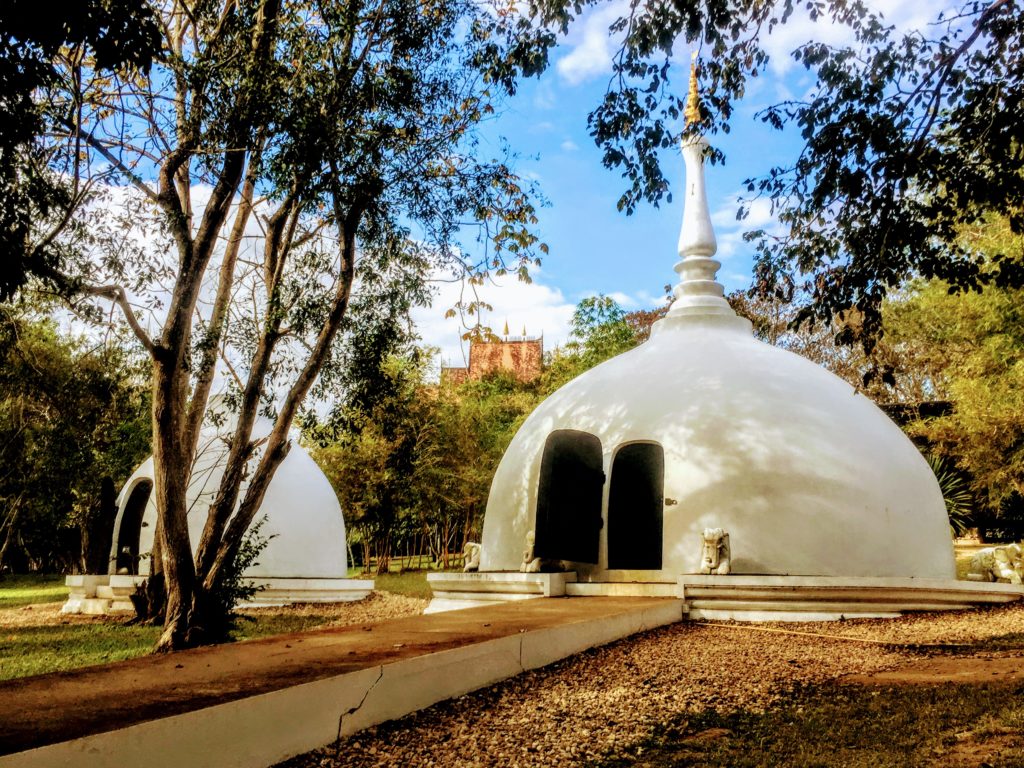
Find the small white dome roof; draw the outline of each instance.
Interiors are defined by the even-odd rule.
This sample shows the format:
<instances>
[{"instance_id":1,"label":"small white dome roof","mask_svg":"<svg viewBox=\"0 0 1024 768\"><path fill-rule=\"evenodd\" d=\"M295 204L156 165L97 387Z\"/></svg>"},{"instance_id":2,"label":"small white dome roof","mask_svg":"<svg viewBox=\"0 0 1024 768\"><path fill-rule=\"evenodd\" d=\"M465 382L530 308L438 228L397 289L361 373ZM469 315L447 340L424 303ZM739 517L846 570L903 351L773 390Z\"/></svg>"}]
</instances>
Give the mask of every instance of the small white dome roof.
<instances>
[{"instance_id":1,"label":"small white dome roof","mask_svg":"<svg viewBox=\"0 0 1024 768\"><path fill-rule=\"evenodd\" d=\"M880 409L838 377L801 357L755 340L745 319L722 316L663 320L649 341L586 372L557 391L535 410L514 437L493 480L484 522L481 570L516 570L522 562L525 536L534 526L544 444L553 431L568 429L589 433L600 439L604 472L613 483L612 460L622 446L638 441L658 443L664 451L664 508L661 567L658 572L618 572L621 578L657 581L699 571L702 529L723 527L731 536L732 573L849 576L905 576L951 578L955 575L950 534L943 500L933 473L914 445ZM599 564L576 569L596 580L615 580L616 572L607 573L609 484L604 485Z\"/></svg>"},{"instance_id":2,"label":"small white dome roof","mask_svg":"<svg viewBox=\"0 0 1024 768\"><path fill-rule=\"evenodd\" d=\"M347 578L347 556L345 524L337 497L328 479L309 455L297 442L293 441L289 451L274 475L255 520L268 517L259 534L271 540L245 575L252 577L277 578ZM188 491L189 510L188 515L190 540L195 550L205 525L208 507L216 492L223 473L226 445L219 435L224 433L223 429L205 428L201 434L196 464ZM118 498L118 514L115 521L110 572L115 573L118 567L119 535L122 530L129 531L132 525L125 517L132 492L138 487L143 494L153 481L153 461L151 456L133 474L125 484ZM154 498L149 493L142 519L137 554L147 555L152 549L157 513ZM269 433L270 424L261 419L253 430L256 436ZM138 564L139 574L149 574L149 559L144 557Z\"/></svg>"}]
</instances>

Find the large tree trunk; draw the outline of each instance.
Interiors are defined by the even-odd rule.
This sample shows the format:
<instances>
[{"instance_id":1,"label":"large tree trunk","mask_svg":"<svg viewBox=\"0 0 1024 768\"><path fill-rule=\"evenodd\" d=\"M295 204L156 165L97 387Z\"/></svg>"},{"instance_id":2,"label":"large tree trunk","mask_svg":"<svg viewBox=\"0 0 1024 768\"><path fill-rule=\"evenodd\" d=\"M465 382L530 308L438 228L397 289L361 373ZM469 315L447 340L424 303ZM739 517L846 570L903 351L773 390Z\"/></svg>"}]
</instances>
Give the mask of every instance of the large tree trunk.
<instances>
[{"instance_id":1,"label":"large tree trunk","mask_svg":"<svg viewBox=\"0 0 1024 768\"><path fill-rule=\"evenodd\" d=\"M156 651L168 651L184 647L188 628L188 615L194 590L195 574L188 529L187 508L187 490L191 467L191 456L183 437L186 414L187 376L180 356L158 355L154 363L153 408L154 488L159 516L160 549L167 599L163 632L156 645Z\"/></svg>"},{"instance_id":2,"label":"large tree trunk","mask_svg":"<svg viewBox=\"0 0 1024 768\"><path fill-rule=\"evenodd\" d=\"M341 244L340 269L333 304L306 362L287 394L274 426L263 447L263 452L236 511L235 507L242 481L247 472L246 464L253 453L252 430L264 384L264 375L277 338L277 325L269 324L257 348L242 401L238 424L228 453L227 464L216 499L211 507L197 551L196 569L186 643L192 645L221 639L211 635L210 628L223 626L223 617L211 612L224 610L214 596L225 568L236 556L246 532L261 506L276 471L290 450L289 432L295 415L324 364L346 312L354 276L355 239L365 205L359 204L339 215L338 226ZM281 216L269 228L265 261L274 267L268 270L268 293L272 293L283 269L283 254L275 252L288 217Z\"/></svg>"}]
</instances>

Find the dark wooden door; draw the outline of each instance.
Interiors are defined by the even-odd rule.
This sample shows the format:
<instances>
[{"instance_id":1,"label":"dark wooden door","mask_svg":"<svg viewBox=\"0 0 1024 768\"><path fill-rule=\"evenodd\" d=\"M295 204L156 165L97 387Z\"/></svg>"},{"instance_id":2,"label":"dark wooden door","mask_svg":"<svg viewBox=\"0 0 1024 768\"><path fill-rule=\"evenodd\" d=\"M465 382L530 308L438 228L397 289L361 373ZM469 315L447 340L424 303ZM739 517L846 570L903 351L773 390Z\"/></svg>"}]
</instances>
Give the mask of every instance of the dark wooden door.
<instances>
[{"instance_id":1,"label":"dark wooden door","mask_svg":"<svg viewBox=\"0 0 1024 768\"><path fill-rule=\"evenodd\" d=\"M595 435L575 430L558 430L550 434L544 446L538 490L534 554L541 558L594 564L598 562L600 530L602 525L602 501L604 478L601 441Z\"/></svg>"},{"instance_id":2,"label":"dark wooden door","mask_svg":"<svg viewBox=\"0 0 1024 768\"><path fill-rule=\"evenodd\" d=\"M133 575L138 574L141 528L144 515L153 485L150 480L141 480L131 491L122 516L117 536L116 563L115 571L127 569L128 573Z\"/></svg>"},{"instance_id":3,"label":"dark wooden door","mask_svg":"<svg viewBox=\"0 0 1024 768\"><path fill-rule=\"evenodd\" d=\"M635 443L624 446L616 452L611 471L608 516L608 568L619 569L659 570L662 566L664 491L664 458L662 446L652 443Z\"/></svg>"}]
</instances>

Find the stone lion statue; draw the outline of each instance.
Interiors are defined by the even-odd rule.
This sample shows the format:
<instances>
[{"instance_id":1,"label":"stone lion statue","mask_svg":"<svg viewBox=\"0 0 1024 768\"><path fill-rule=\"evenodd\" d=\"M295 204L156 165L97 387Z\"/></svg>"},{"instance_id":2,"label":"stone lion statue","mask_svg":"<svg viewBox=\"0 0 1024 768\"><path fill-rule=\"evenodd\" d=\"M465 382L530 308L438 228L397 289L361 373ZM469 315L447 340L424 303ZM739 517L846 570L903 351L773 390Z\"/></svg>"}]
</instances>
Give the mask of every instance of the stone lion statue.
<instances>
[{"instance_id":1,"label":"stone lion statue","mask_svg":"<svg viewBox=\"0 0 1024 768\"><path fill-rule=\"evenodd\" d=\"M474 572L479 571L481 555L481 544L472 542L466 542L463 550L464 564L463 572Z\"/></svg>"},{"instance_id":2,"label":"stone lion statue","mask_svg":"<svg viewBox=\"0 0 1024 768\"><path fill-rule=\"evenodd\" d=\"M984 548L975 553L971 560L967 580L992 582L1003 581L1013 584L1021 584L1024 579L1024 542L1006 545Z\"/></svg>"},{"instance_id":3,"label":"stone lion statue","mask_svg":"<svg viewBox=\"0 0 1024 768\"><path fill-rule=\"evenodd\" d=\"M730 561L731 557L729 535L723 528L708 528L703 531L702 537L703 541L700 573L707 574L725 575L730 573L731 569Z\"/></svg>"}]
</instances>

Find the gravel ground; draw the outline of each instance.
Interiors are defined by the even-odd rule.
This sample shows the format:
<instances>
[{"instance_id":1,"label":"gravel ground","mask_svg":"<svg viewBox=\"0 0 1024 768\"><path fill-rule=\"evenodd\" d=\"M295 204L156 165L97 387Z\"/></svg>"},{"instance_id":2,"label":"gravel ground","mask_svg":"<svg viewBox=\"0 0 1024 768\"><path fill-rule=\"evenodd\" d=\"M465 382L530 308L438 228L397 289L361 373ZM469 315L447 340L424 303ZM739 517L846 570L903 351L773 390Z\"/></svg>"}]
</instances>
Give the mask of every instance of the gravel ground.
<instances>
[{"instance_id":1,"label":"gravel ground","mask_svg":"<svg viewBox=\"0 0 1024 768\"><path fill-rule=\"evenodd\" d=\"M555 766L578 765L621 752L676 714L712 708L723 712L740 708L763 711L801 684L824 682L845 675L891 669L920 656L920 651L855 640L833 639L838 636L891 643L966 643L1011 633L1024 633L1024 605L956 613L937 613L894 619L820 623L749 625L686 623L651 631L577 656L486 689L356 734L341 744L294 758L281 768L363 768L369 766Z\"/></svg>"},{"instance_id":2,"label":"gravel ground","mask_svg":"<svg viewBox=\"0 0 1024 768\"><path fill-rule=\"evenodd\" d=\"M279 607L241 609L238 613L253 617L283 615L294 617L306 616L322 618L324 622L318 626L322 628L374 622L421 614L429 604L429 600L373 590L366 598L358 601L332 604L322 604L310 603Z\"/></svg>"},{"instance_id":3,"label":"gravel ground","mask_svg":"<svg viewBox=\"0 0 1024 768\"><path fill-rule=\"evenodd\" d=\"M283 764L289 768L351 768L404 765L425 766L574 766L627 748L673 714L710 708L725 711L743 707L762 711L799 683L821 682L851 672L870 672L895 667L912 654L880 645L776 633L750 632L697 623L681 624L648 632L581 655L358 734L340 745L301 756Z\"/></svg>"},{"instance_id":4,"label":"gravel ground","mask_svg":"<svg viewBox=\"0 0 1024 768\"><path fill-rule=\"evenodd\" d=\"M830 622L791 624L772 624L763 626L904 644L971 644L990 638L1011 634L1024 634L1024 600L1005 606L985 607L959 612L944 612L913 614L894 620L848 620L840 623Z\"/></svg>"}]
</instances>

